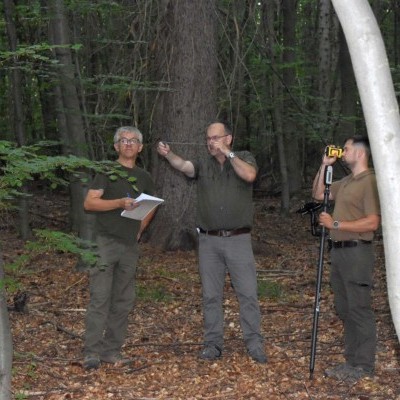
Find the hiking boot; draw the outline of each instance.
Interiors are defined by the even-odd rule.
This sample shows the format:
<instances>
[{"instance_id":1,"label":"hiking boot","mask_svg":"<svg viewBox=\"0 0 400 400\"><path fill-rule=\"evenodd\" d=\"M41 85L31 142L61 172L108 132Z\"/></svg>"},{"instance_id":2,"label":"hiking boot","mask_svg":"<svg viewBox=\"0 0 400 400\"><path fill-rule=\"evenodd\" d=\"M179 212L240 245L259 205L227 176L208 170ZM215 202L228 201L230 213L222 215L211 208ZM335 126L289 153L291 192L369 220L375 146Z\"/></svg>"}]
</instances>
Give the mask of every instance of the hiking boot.
<instances>
[{"instance_id":1,"label":"hiking boot","mask_svg":"<svg viewBox=\"0 0 400 400\"><path fill-rule=\"evenodd\" d=\"M350 382L355 382L359 380L367 377L371 378L374 376L374 372L370 370L367 370L360 366L355 366L357 367L352 367L352 368L348 373L344 380Z\"/></svg>"},{"instance_id":2,"label":"hiking boot","mask_svg":"<svg viewBox=\"0 0 400 400\"><path fill-rule=\"evenodd\" d=\"M346 362L337 365L331 368L325 370L325 373L324 371L326 377L331 377L337 379L344 379L344 378L349 372L352 368L352 366Z\"/></svg>"},{"instance_id":3,"label":"hiking boot","mask_svg":"<svg viewBox=\"0 0 400 400\"><path fill-rule=\"evenodd\" d=\"M258 345L248 349L248 353L253 360L259 363L263 364L267 363L267 357L263 346L260 342Z\"/></svg>"},{"instance_id":4,"label":"hiking boot","mask_svg":"<svg viewBox=\"0 0 400 400\"><path fill-rule=\"evenodd\" d=\"M351 382L355 382L365 377L373 377L374 373L359 366L354 367L347 363L343 363L325 371L325 376L334 378L334 379Z\"/></svg>"},{"instance_id":5,"label":"hiking boot","mask_svg":"<svg viewBox=\"0 0 400 400\"><path fill-rule=\"evenodd\" d=\"M222 353L222 352L221 348L215 345L205 345L203 349L199 354L199 358L201 359L210 361L215 360L221 357Z\"/></svg>"},{"instance_id":6,"label":"hiking boot","mask_svg":"<svg viewBox=\"0 0 400 400\"><path fill-rule=\"evenodd\" d=\"M116 366L121 366L126 365L132 362L132 360L127 358L125 358L119 353L110 353L112 354L101 355L100 358L101 362L113 364Z\"/></svg>"},{"instance_id":7,"label":"hiking boot","mask_svg":"<svg viewBox=\"0 0 400 400\"><path fill-rule=\"evenodd\" d=\"M100 360L98 355L96 354L89 354L84 357L83 365L84 369L88 370L95 369L99 368L100 364Z\"/></svg>"}]
</instances>

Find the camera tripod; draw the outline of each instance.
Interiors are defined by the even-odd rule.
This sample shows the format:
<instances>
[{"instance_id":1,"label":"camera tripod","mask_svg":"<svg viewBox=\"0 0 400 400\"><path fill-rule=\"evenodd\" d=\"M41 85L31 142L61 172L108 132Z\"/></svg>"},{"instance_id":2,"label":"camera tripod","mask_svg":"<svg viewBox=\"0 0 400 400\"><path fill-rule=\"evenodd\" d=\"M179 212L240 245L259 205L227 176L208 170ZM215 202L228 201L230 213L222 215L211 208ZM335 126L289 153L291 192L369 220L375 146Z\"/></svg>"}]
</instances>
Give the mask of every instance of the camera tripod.
<instances>
[{"instance_id":1,"label":"camera tripod","mask_svg":"<svg viewBox=\"0 0 400 400\"><path fill-rule=\"evenodd\" d=\"M311 347L310 364L309 368L310 372L310 379L312 379L315 363L316 348L317 342L318 325L320 308L321 292L321 285L323 273L324 256L324 252L326 235L326 230L325 226L322 226L321 229L319 253L318 266L317 273L315 297L314 308L313 325ZM322 206L322 210L325 212L327 211L330 192L330 187L332 183L333 167L329 165L325 167L324 176L325 189L324 192L324 198Z\"/></svg>"}]
</instances>

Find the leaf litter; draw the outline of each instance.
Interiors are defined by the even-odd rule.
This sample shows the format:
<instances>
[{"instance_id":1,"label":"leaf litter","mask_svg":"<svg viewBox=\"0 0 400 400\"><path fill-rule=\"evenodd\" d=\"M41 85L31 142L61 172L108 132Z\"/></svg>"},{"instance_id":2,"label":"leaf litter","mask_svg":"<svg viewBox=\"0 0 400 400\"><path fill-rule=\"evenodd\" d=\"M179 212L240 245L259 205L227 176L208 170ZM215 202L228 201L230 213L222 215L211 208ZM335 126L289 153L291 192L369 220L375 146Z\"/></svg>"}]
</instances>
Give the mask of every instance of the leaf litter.
<instances>
[{"instance_id":1,"label":"leaf litter","mask_svg":"<svg viewBox=\"0 0 400 400\"><path fill-rule=\"evenodd\" d=\"M338 381L324 377L324 370L343 359L342 325L334 311L332 294L329 285L329 255L324 264L315 370L311 380L309 370L312 325L319 240L311 235L308 218L294 213L287 218L280 216L278 198L257 199L255 225L253 238L259 285L262 328L268 360L268 364L260 365L251 360L246 353L239 324L238 304L228 276L224 290L225 340L223 358L214 362L200 361L197 356L202 344L201 286L198 274L196 252L168 252L143 244L137 277L137 298L134 310L130 313L128 335L122 352L133 360L125 367L102 365L100 369L88 372L82 368L82 349L85 311L88 301L88 280L86 274L75 270L76 257L58 252L49 252L31 261L28 272L18 276L19 291L27 294L28 304L26 312L10 311L14 350L12 388L15 399L59 400L64 399L99 400L112 399L159 400L216 399L268 399L381 400L400 399L399 366L399 343L393 326L388 303L382 238L379 234L376 243L376 262L374 300L378 333L378 346L375 376L352 383ZM44 198L35 203L34 221L37 225L62 229L66 227L66 200L63 196L52 201L43 193ZM12 262L23 246L10 223L0 239L5 262ZM13 298L10 293L8 301L12 308Z\"/></svg>"}]
</instances>

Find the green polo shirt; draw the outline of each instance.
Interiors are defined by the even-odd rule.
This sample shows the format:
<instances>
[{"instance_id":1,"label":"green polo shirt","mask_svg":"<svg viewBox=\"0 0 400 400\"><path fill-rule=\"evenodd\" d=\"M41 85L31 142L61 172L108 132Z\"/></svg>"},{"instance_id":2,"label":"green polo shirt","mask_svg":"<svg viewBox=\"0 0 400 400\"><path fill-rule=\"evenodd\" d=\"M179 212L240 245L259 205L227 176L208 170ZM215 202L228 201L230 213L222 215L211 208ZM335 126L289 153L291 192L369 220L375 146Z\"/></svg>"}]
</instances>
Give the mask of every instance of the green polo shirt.
<instances>
[{"instance_id":1,"label":"green polo shirt","mask_svg":"<svg viewBox=\"0 0 400 400\"><path fill-rule=\"evenodd\" d=\"M380 215L380 209L378 193L374 170L370 169L355 176L352 173L339 181L333 183L331 187L331 191L335 204L333 215L333 219L339 221L351 221L360 219L369 215ZM372 240L374 236L374 232L366 232L362 233L341 231L332 229L330 232L331 239L336 241L349 240Z\"/></svg>"},{"instance_id":2,"label":"green polo shirt","mask_svg":"<svg viewBox=\"0 0 400 400\"><path fill-rule=\"evenodd\" d=\"M120 166L128 175L128 177L133 177L137 179L134 183L130 183L127 179L119 178L115 180L111 180L106 176L102 174L97 174L94 179L91 185L91 189L97 190L101 189L104 191L102 199L107 200L129 197L136 198L142 193L153 195L154 191L154 184L150 174L141 168L137 167L132 168L128 168ZM110 236L127 243L133 243L137 241L137 234L140 227L141 221L121 216L122 208L112 210L95 212L96 216L96 225L95 229L97 233L103 236Z\"/></svg>"},{"instance_id":3,"label":"green polo shirt","mask_svg":"<svg viewBox=\"0 0 400 400\"><path fill-rule=\"evenodd\" d=\"M213 156L208 155L206 159L199 160L193 163L195 170L195 179L197 179L197 226L205 230L229 230L243 228L251 228L253 224L253 214L254 210L252 198L253 188L253 184L243 180L236 174L230 161L226 160L222 166ZM236 156L257 168L256 161L252 154L246 151L235 152Z\"/></svg>"}]
</instances>

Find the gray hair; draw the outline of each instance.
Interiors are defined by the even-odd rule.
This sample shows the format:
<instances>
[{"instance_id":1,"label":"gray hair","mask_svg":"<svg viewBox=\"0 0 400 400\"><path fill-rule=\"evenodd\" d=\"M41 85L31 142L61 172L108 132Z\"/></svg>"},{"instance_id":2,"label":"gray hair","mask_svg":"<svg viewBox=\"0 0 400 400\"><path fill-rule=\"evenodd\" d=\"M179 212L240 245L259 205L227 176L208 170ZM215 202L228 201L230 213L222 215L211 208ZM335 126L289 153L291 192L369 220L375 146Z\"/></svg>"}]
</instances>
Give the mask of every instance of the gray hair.
<instances>
[{"instance_id":1,"label":"gray hair","mask_svg":"<svg viewBox=\"0 0 400 400\"><path fill-rule=\"evenodd\" d=\"M117 143L121 138L121 136L123 132L127 132L135 134L141 143L143 143L143 136L139 129L135 127L129 126L124 126L117 129L114 136L114 143Z\"/></svg>"}]
</instances>

